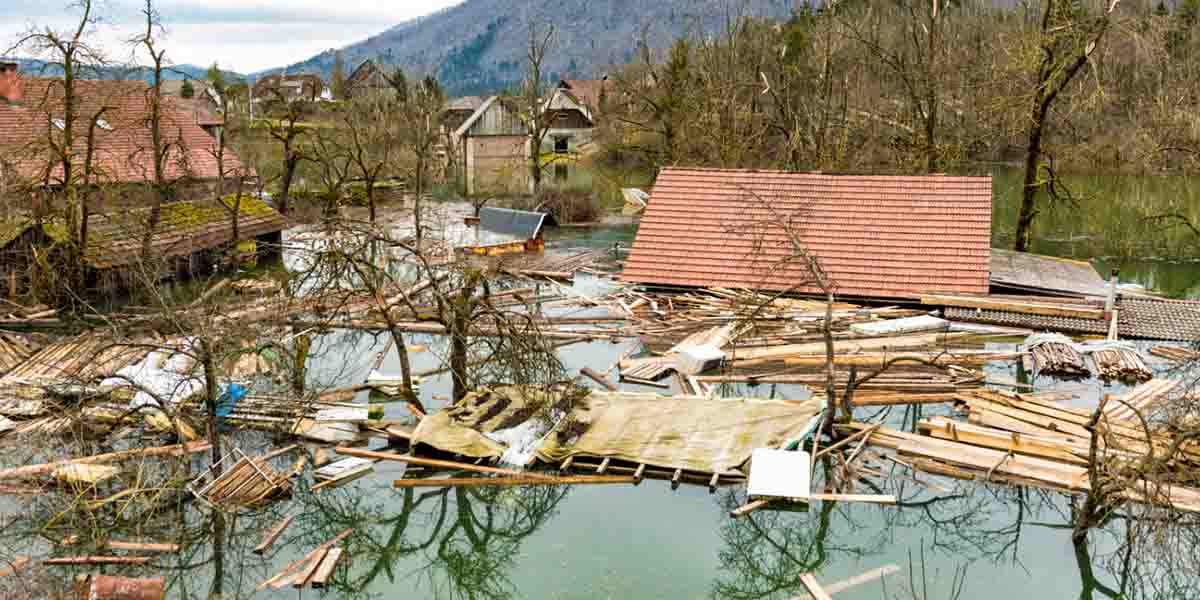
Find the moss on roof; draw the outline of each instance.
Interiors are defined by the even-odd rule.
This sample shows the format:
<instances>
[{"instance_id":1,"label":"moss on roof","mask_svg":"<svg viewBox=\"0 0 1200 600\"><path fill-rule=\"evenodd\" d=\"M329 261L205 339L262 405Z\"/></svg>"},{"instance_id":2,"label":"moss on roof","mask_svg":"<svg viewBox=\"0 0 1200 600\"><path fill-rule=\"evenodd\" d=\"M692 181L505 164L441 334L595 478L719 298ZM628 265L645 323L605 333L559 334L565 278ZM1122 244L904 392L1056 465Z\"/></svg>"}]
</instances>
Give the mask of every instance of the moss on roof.
<instances>
[{"instance_id":1,"label":"moss on roof","mask_svg":"<svg viewBox=\"0 0 1200 600\"><path fill-rule=\"evenodd\" d=\"M31 226L32 220L25 216L18 216L3 220L0 220L0 247L6 246L17 238Z\"/></svg>"}]
</instances>

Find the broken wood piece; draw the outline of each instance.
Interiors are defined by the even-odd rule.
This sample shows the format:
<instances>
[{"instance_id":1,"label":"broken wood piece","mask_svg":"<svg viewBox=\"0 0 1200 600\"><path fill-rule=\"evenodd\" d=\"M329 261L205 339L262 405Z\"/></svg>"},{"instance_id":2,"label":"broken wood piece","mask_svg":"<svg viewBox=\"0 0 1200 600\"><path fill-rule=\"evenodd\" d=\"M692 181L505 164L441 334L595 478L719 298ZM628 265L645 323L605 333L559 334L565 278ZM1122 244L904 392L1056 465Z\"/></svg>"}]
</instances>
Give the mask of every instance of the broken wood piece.
<instances>
[{"instance_id":1,"label":"broken wood piece","mask_svg":"<svg viewBox=\"0 0 1200 600\"><path fill-rule=\"evenodd\" d=\"M272 577L260 583L255 589L256 592L261 591L269 586L275 586L277 583L286 578L290 581L289 575L293 574L296 570L303 566L319 553L323 553L351 534L353 530L352 528L347 528L330 540L326 542L303 557L290 564L281 571ZM285 583L274 588L277 589L284 587Z\"/></svg>"},{"instance_id":2,"label":"broken wood piece","mask_svg":"<svg viewBox=\"0 0 1200 600\"><path fill-rule=\"evenodd\" d=\"M640 484L643 478L646 467L646 463L639 463L633 476L635 485Z\"/></svg>"},{"instance_id":3,"label":"broken wood piece","mask_svg":"<svg viewBox=\"0 0 1200 600\"><path fill-rule=\"evenodd\" d=\"M297 575L293 577L291 585L297 589L305 587L318 568L325 557L330 550L326 548L313 557L306 566L299 571Z\"/></svg>"},{"instance_id":4,"label":"broken wood piece","mask_svg":"<svg viewBox=\"0 0 1200 600\"><path fill-rule=\"evenodd\" d=\"M314 573L310 581L313 588L319 589L323 589L334 570L343 553L342 547L334 547L327 552Z\"/></svg>"},{"instance_id":5,"label":"broken wood piece","mask_svg":"<svg viewBox=\"0 0 1200 600\"><path fill-rule=\"evenodd\" d=\"M886 494L848 494L826 493L820 493L818 494L810 494L808 500L859 502L886 504L895 504L897 500L894 495Z\"/></svg>"},{"instance_id":6,"label":"broken wood piece","mask_svg":"<svg viewBox=\"0 0 1200 600\"><path fill-rule=\"evenodd\" d=\"M596 474L603 474L607 469L610 463L610 457L604 457L601 463L596 469Z\"/></svg>"},{"instance_id":7,"label":"broken wood piece","mask_svg":"<svg viewBox=\"0 0 1200 600\"><path fill-rule=\"evenodd\" d=\"M580 369L580 373L591 379L605 388L610 391L617 391L618 387L610 382L601 375L593 370L589 367L584 367Z\"/></svg>"},{"instance_id":8,"label":"broken wood piece","mask_svg":"<svg viewBox=\"0 0 1200 600\"><path fill-rule=\"evenodd\" d=\"M660 389L670 389L671 386L668 384L641 378L623 375L619 378L624 382L650 387L654 387Z\"/></svg>"},{"instance_id":9,"label":"broken wood piece","mask_svg":"<svg viewBox=\"0 0 1200 600\"><path fill-rule=\"evenodd\" d=\"M153 558L146 556L74 556L70 557L49 558L42 560L42 565L142 565L150 562Z\"/></svg>"},{"instance_id":10,"label":"broken wood piece","mask_svg":"<svg viewBox=\"0 0 1200 600\"><path fill-rule=\"evenodd\" d=\"M671 481L671 486L672 490L676 489L679 487L683 472L682 468L677 468L674 472Z\"/></svg>"},{"instance_id":11,"label":"broken wood piece","mask_svg":"<svg viewBox=\"0 0 1200 600\"><path fill-rule=\"evenodd\" d=\"M27 556L19 556L14 559L8 566L0 570L0 578L8 577L22 570L33 560Z\"/></svg>"},{"instance_id":12,"label":"broken wood piece","mask_svg":"<svg viewBox=\"0 0 1200 600\"><path fill-rule=\"evenodd\" d=\"M800 581L815 600L832 600L831 596L826 592L811 573L805 573L800 576Z\"/></svg>"},{"instance_id":13,"label":"broken wood piece","mask_svg":"<svg viewBox=\"0 0 1200 600\"><path fill-rule=\"evenodd\" d=\"M499 475L525 477L549 478L551 477L534 473L516 471L444 460L423 458L414 456L365 450L347 447L339 447L334 450L339 454L364 458L395 461L418 465Z\"/></svg>"},{"instance_id":14,"label":"broken wood piece","mask_svg":"<svg viewBox=\"0 0 1200 600\"><path fill-rule=\"evenodd\" d=\"M212 447L206 442L194 442L187 444L121 451L80 458L64 460L41 464L24 466L0 470L0 480L9 479L38 477L52 473L57 469L68 465L95 464L150 457L167 456L178 456L205 451Z\"/></svg>"},{"instance_id":15,"label":"broken wood piece","mask_svg":"<svg viewBox=\"0 0 1200 600\"><path fill-rule=\"evenodd\" d=\"M633 484L636 480L631 476L607 475L600 476L567 476L550 478L521 476L449 478L433 479L400 479L393 482L393 488L455 487L521 486L600 484Z\"/></svg>"},{"instance_id":16,"label":"broken wood piece","mask_svg":"<svg viewBox=\"0 0 1200 600\"><path fill-rule=\"evenodd\" d=\"M714 471L708 485L710 493L715 493L718 486L719 478L719 473L715 472Z\"/></svg>"},{"instance_id":17,"label":"broken wood piece","mask_svg":"<svg viewBox=\"0 0 1200 600\"><path fill-rule=\"evenodd\" d=\"M260 543L260 544L253 549L253 554L261 555L265 553L278 539L294 519L294 515L289 515L283 519L274 527L270 530Z\"/></svg>"},{"instance_id":18,"label":"broken wood piece","mask_svg":"<svg viewBox=\"0 0 1200 600\"><path fill-rule=\"evenodd\" d=\"M826 593L831 594L836 594L860 585L879 579L883 577L900 571L900 567L894 564L890 564L883 567L877 568L835 583L823 586ZM809 600L812 596L802 595L791 598L791 600Z\"/></svg>"},{"instance_id":19,"label":"broken wood piece","mask_svg":"<svg viewBox=\"0 0 1200 600\"><path fill-rule=\"evenodd\" d=\"M562 471L566 471L570 469L574 461L574 454L564 459L560 465L559 470Z\"/></svg>"}]
</instances>

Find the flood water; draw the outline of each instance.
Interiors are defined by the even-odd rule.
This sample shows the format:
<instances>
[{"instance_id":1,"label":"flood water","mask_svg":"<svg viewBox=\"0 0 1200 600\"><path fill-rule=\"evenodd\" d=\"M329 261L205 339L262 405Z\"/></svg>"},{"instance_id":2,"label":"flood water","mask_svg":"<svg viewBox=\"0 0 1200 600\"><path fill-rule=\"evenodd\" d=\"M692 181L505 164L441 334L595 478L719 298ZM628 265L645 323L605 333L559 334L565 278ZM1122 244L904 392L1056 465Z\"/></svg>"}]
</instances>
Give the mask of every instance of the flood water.
<instances>
[{"instance_id":1,"label":"flood water","mask_svg":"<svg viewBox=\"0 0 1200 600\"><path fill-rule=\"evenodd\" d=\"M168 498L159 505L131 502L115 514L104 510L103 528L113 538L180 542L183 552L159 556L147 567L56 568L50 576L65 586L76 574L99 572L168 577L169 598L293 598L297 597L485 599L717 598L766 599L805 597L799 575L812 572L826 587L873 569L895 565L897 572L837 593L835 599L980 600L1103 598L1096 583L1117 587L1122 556L1112 554L1123 534L1118 523L1095 535L1090 557L1080 559L1070 541L1070 511L1066 496L918 475L873 459L871 467L899 475L886 490L863 483L858 492L896 494L899 506L815 502L809 510L760 511L732 520L727 511L745 502L743 487L723 488L711 495L706 487L647 480L639 486L423 489L393 490L390 483L405 472L401 463L379 463L372 474L342 487L311 492L306 474L291 500L235 517L219 518L194 503ZM1159 287L1174 297L1200 297L1195 262L1104 257L1094 232L1066 217L1047 218L1036 250L1096 260L1098 266L1120 265L1124 280ZM3 556L43 555L68 532L93 526L53 495L29 497L0 496L8 526L0 534ZM307 376L310 388L338 387L363 381L388 338L359 330L325 334L315 341ZM350 557L327 590L254 590L260 582L347 527L354 531L344 544ZM634 226L558 231L547 246L552 252L631 245ZM637 341L578 343L561 349L561 359L570 374L587 365L602 372ZM1076 389L1085 404L1125 388L1093 380L1070 382L1036 381L1037 389ZM414 372L440 367L441 340L408 334L406 343L428 347L412 355ZM430 411L444 406L451 389L448 375L435 375L421 381L420 398ZM253 432L231 432L232 441L252 455L288 442ZM295 519L280 541L262 557L250 552L267 530L288 514ZM738 386L732 393L800 397L803 391L786 386ZM613 285L609 280L581 274L571 288L572 293L597 294ZM1007 219L1012 197L997 177L997 220ZM891 425L913 422L915 409L891 408L886 417ZM1156 598L1153 586L1134 582L1126 590L1128 597ZM20 583L0 579L0 597L19 597ZM410 418L403 404L385 404L386 419ZM1013 366L989 365L988 374L1017 378ZM946 405L925 406L921 415L949 414ZM399 372L394 351L383 362L383 371ZM8 456L5 463L20 464L33 450ZM1016 342L1002 339L988 347L1011 350ZM661 391L624 383L625 391Z\"/></svg>"}]
</instances>

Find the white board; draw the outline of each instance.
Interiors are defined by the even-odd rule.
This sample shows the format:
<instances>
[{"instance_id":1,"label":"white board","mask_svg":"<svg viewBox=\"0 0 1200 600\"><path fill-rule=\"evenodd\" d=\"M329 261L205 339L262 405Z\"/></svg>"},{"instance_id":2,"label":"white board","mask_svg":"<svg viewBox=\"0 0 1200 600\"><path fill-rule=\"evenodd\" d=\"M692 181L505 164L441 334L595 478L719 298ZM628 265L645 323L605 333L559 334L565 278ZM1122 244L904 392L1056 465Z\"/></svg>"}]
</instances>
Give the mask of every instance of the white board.
<instances>
[{"instance_id":1,"label":"white board","mask_svg":"<svg viewBox=\"0 0 1200 600\"><path fill-rule=\"evenodd\" d=\"M754 450L752 454L748 484L748 496L767 498L806 498L810 496L811 462L809 454L804 451L792 451L759 448Z\"/></svg>"},{"instance_id":2,"label":"white board","mask_svg":"<svg viewBox=\"0 0 1200 600\"><path fill-rule=\"evenodd\" d=\"M850 325L851 331L862 334L875 335L901 334L944 329L948 327L949 321L930 315L920 315L911 317L876 321L868 323L855 323Z\"/></svg>"},{"instance_id":3,"label":"white board","mask_svg":"<svg viewBox=\"0 0 1200 600\"><path fill-rule=\"evenodd\" d=\"M349 476L359 471L369 470L373 468L373 461L364 458L356 457L348 457L326 465L314 471L314 477L318 479L338 479Z\"/></svg>"}]
</instances>

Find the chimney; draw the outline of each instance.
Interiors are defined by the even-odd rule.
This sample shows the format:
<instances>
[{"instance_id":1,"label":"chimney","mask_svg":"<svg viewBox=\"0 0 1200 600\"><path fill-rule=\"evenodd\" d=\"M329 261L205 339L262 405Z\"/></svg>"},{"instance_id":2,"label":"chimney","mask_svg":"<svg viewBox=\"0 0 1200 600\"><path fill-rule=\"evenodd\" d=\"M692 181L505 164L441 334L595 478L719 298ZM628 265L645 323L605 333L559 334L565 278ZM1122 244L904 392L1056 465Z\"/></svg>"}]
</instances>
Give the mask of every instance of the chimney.
<instances>
[{"instance_id":1,"label":"chimney","mask_svg":"<svg viewBox=\"0 0 1200 600\"><path fill-rule=\"evenodd\" d=\"M19 67L16 62L0 59L0 100L13 104L19 103L23 99L23 95L22 91L23 87L19 75Z\"/></svg>"}]
</instances>

